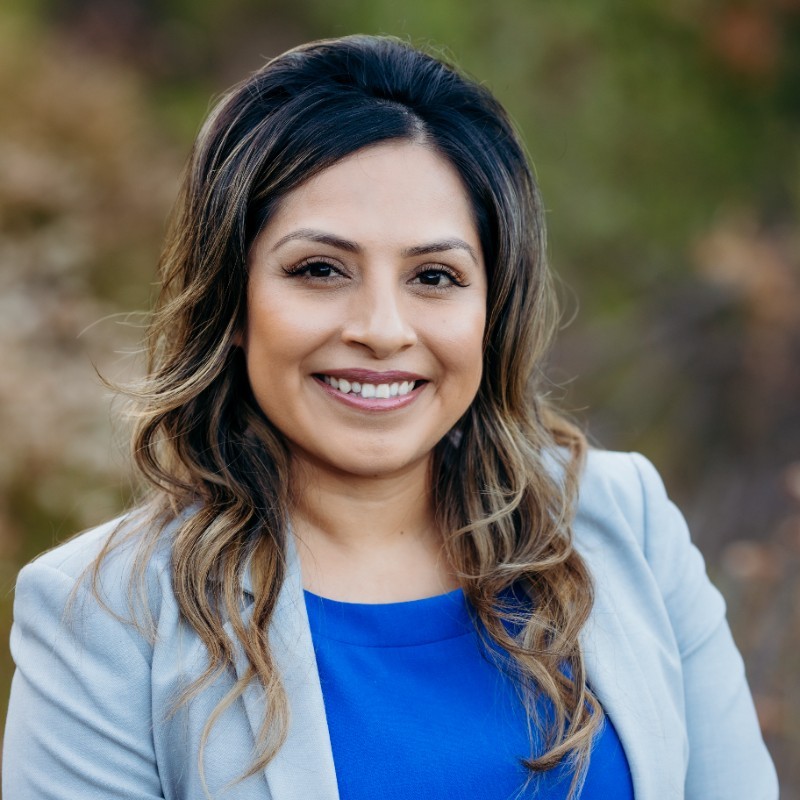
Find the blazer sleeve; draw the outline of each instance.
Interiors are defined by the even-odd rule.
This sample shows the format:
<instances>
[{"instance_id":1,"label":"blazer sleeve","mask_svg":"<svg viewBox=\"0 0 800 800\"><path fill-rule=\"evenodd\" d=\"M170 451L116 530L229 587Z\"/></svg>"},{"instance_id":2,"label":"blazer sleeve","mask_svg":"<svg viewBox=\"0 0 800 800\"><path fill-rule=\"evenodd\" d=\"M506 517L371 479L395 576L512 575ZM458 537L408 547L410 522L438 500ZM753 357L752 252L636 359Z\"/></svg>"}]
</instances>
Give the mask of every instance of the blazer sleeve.
<instances>
[{"instance_id":1,"label":"blazer sleeve","mask_svg":"<svg viewBox=\"0 0 800 800\"><path fill-rule=\"evenodd\" d=\"M632 454L641 481L644 500L645 554L661 590L681 657L689 754L685 791L685 800L775 800L778 796L778 781L773 764L762 738L742 659L734 642L725 615L725 604L720 594L708 579L702 555L691 542L684 518L668 497L660 477L650 462L641 455Z\"/></svg>"},{"instance_id":2,"label":"blazer sleeve","mask_svg":"<svg viewBox=\"0 0 800 800\"><path fill-rule=\"evenodd\" d=\"M17 580L10 648L17 668L13 680L3 747L3 796L13 800L163 800L153 745L149 646L130 625L113 617L82 587L72 611L67 614L67 603L76 579L40 560L24 568Z\"/></svg>"}]
</instances>

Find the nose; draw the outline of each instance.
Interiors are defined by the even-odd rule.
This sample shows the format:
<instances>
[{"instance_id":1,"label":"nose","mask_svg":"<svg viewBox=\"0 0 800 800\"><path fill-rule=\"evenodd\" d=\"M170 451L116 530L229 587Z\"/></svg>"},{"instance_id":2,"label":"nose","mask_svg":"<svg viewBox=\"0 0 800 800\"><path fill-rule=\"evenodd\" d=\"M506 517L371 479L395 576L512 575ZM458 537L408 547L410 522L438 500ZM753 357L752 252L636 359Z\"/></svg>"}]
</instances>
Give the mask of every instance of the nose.
<instances>
[{"instance_id":1,"label":"nose","mask_svg":"<svg viewBox=\"0 0 800 800\"><path fill-rule=\"evenodd\" d=\"M384 281L373 285L365 284L359 292L353 294L346 321L342 328L341 338L345 343L362 347L370 351L374 357L381 359L388 358L413 346L418 339L409 304L410 298L405 297L400 287L387 285Z\"/></svg>"}]
</instances>

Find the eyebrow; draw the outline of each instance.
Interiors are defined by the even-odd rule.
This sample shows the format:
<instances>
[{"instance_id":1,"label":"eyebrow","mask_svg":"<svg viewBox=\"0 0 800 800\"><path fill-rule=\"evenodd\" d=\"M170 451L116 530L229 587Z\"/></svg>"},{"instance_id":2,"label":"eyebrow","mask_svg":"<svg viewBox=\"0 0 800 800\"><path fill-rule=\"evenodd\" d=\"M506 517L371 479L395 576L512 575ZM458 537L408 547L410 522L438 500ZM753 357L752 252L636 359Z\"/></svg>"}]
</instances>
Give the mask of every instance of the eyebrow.
<instances>
[{"instance_id":1,"label":"eyebrow","mask_svg":"<svg viewBox=\"0 0 800 800\"><path fill-rule=\"evenodd\" d=\"M292 232L283 237L273 246L272 251L276 250L290 241L299 240L310 241L327 245L351 253L360 254L364 250L358 243L321 230L303 228ZM459 237L449 237L444 239L419 245L408 247L402 250L401 255L406 258L455 250L465 250L477 266L478 262L475 250L469 244Z\"/></svg>"}]
</instances>

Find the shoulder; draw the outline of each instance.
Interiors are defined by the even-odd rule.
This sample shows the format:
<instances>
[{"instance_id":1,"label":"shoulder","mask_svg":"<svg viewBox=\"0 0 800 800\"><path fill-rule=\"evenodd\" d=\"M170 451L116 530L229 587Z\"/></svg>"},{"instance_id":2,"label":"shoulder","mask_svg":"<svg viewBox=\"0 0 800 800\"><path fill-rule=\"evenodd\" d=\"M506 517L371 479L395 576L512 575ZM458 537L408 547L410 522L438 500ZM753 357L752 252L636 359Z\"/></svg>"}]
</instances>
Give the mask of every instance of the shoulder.
<instances>
[{"instance_id":1,"label":"shoulder","mask_svg":"<svg viewBox=\"0 0 800 800\"><path fill-rule=\"evenodd\" d=\"M674 542L688 543L689 537L685 522L680 512L670 499L658 471L648 459L639 453L612 452L592 449L588 453L580 481L576 517L576 536L583 535L591 539L591 532L602 533L606 546L614 543L621 546L637 545L646 557L657 554L659 538L666 536Z\"/></svg>"},{"instance_id":2,"label":"shoulder","mask_svg":"<svg viewBox=\"0 0 800 800\"><path fill-rule=\"evenodd\" d=\"M70 612L80 609L83 616L92 616L99 611L110 612L110 616L134 622L141 611L146 620L158 615L163 598L171 593L170 558L170 533L176 523L158 524L149 519L144 511L138 509L83 532L38 556L21 570L16 580L14 610L14 619L66 621Z\"/></svg>"},{"instance_id":3,"label":"shoulder","mask_svg":"<svg viewBox=\"0 0 800 800\"><path fill-rule=\"evenodd\" d=\"M633 533L643 534L649 505L667 501L667 495L662 479L651 462L640 453L615 452L591 449L588 453L580 483L578 515L591 518L620 517L629 522Z\"/></svg>"},{"instance_id":4,"label":"shoulder","mask_svg":"<svg viewBox=\"0 0 800 800\"><path fill-rule=\"evenodd\" d=\"M575 545L589 564L598 589L616 597L618 601L647 610L649 621L665 613L682 653L691 649L724 619L725 605L721 596L708 579L703 556L693 543L684 516L670 499L658 472L649 460L637 453L620 453L591 450L581 480L574 527Z\"/></svg>"},{"instance_id":5,"label":"shoulder","mask_svg":"<svg viewBox=\"0 0 800 800\"><path fill-rule=\"evenodd\" d=\"M661 797L670 781L684 783L669 796L745 798L777 796L774 770L762 741L742 662L725 619L725 602L707 576L703 557L692 541L684 516L670 500L657 470L645 457L634 453L615 453L592 450L580 480L578 504L573 529L575 544L591 571L596 595L591 621L583 633L591 680L622 734L637 779L653 797Z\"/></svg>"},{"instance_id":6,"label":"shoulder","mask_svg":"<svg viewBox=\"0 0 800 800\"><path fill-rule=\"evenodd\" d=\"M16 667L9 704L4 745L3 794L31 797L34 786L42 788L41 774L50 777L62 796L162 797L153 752L153 708L169 706L153 699L154 674L160 652L156 642L168 640L178 624L169 582L169 559L163 548L155 547L143 570L143 583L137 587L140 548L149 533L155 543L158 526L144 530L141 515L130 514L85 532L43 554L22 569L16 583L10 651ZM103 555L94 585L91 567Z\"/></svg>"}]
</instances>

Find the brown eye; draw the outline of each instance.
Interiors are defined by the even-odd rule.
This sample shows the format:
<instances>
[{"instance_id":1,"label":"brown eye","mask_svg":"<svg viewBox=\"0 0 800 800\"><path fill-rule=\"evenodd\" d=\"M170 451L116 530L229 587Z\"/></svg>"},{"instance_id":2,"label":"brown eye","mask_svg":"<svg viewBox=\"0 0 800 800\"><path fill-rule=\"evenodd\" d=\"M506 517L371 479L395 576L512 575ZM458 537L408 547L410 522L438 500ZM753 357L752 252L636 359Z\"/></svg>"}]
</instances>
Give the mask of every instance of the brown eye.
<instances>
[{"instance_id":1,"label":"brown eye","mask_svg":"<svg viewBox=\"0 0 800 800\"><path fill-rule=\"evenodd\" d=\"M303 269L302 272L310 277L321 278L330 277L333 273L333 268L330 264L323 262L317 262L306 265Z\"/></svg>"},{"instance_id":2,"label":"brown eye","mask_svg":"<svg viewBox=\"0 0 800 800\"><path fill-rule=\"evenodd\" d=\"M424 272L419 275L420 282L426 285L437 286L439 285L442 279L443 275L441 272L431 270Z\"/></svg>"},{"instance_id":3,"label":"brown eye","mask_svg":"<svg viewBox=\"0 0 800 800\"><path fill-rule=\"evenodd\" d=\"M441 269L430 269L419 273L416 277L420 284L427 286L443 288L449 285L462 285L448 271Z\"/></svg>"},{"instance_id":4,"label":"brown eye","mask_svg":"<svg viewBox=\"0 0 800 800\"><path fill-rule=\"evenodd\" d=\"M306 280L307 281L318 281L327 282L327 280L343 276L342 271L334 265L325 261L311 259L294 267L284 269L288 276Z\"/></svg>"}]
</instances>

